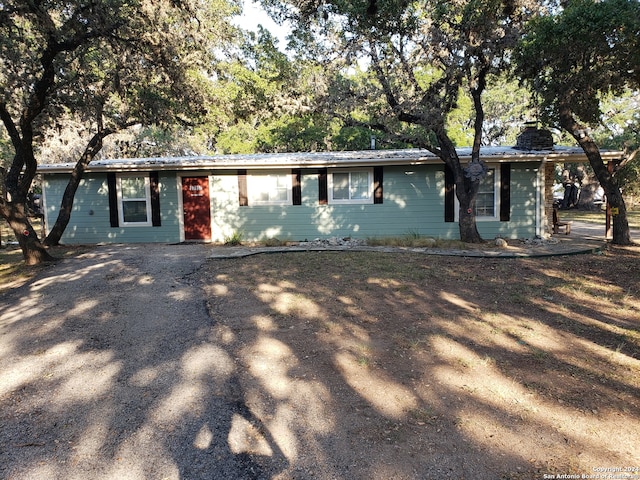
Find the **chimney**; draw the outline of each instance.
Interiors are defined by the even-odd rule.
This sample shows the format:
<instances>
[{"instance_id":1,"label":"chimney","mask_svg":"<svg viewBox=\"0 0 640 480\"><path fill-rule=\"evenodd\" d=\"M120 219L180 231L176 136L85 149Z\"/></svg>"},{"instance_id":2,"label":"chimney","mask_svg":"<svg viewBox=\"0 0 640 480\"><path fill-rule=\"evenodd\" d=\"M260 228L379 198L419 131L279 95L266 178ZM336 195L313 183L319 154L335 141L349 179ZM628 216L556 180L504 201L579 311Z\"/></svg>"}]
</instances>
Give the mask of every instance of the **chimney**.
<instances>
[{"instance_id":1,"label":"chimney","mask_svg":"<svg viewBox=\"0 0 640 480\"><path fill-rule=\"evenodd\" d=\"M525 122L525 128L517 138L515 149L522 150L553 150L554 143L552 133L546 129L541 129L537 127L537 122Z\"/></svg>"}]
</instances>

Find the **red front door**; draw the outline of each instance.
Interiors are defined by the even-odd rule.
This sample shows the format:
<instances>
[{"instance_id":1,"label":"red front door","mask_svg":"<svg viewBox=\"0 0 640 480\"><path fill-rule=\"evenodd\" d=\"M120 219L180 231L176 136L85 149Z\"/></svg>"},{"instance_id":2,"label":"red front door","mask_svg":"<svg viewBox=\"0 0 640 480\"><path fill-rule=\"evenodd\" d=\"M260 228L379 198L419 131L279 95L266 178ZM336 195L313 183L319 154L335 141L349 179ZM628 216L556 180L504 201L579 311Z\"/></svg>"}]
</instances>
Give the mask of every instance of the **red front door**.
<instances>
[{"instance_id":1,"label":"red front door","mask_svg":"<svg viewBox=\"0 0 640 480\"><path fill-rule=\"evenodd\" d=\"M182 190L184 221L184 230L185 240L211 240L211 217L209 193L209 184L208 177L182 177Z\"/></svg>"}]
</instances>

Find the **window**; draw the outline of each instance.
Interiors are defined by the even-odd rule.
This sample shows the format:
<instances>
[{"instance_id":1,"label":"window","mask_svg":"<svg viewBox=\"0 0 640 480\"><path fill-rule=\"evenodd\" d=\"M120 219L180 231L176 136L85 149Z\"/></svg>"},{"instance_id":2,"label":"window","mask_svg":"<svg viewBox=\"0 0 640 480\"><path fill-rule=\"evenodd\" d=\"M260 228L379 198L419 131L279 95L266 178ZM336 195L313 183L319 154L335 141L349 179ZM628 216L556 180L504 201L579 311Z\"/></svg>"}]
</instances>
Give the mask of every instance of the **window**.
<instances>
[{"instance_id":1,"label":"window","mask_svg":"<svg viewBox=\"0 0 640 480\"><path fill-rule=\"evenodd\" d=\"M330 203L358 203L360 204L373 203L373 169L365 169L363 170L338 170L330 172L328 190Z\"/></svg>"},{"instance_id":2,"label":"window","mask_svg":"<svg viewBox=\"0 0 640 480\"><path fill-rule=\"evenodd\" d=\"M476 198L475 213L477 221L488 221L499 220L499 203L500 199L498 193L500 182L500 170L490 166L485 176L480 181L479 189ZM455 218L452 211L450 212L452 216L450 221L458 221L459 205L457 198L455 198L455 205L453 197L451 200L451 206L455 206Z\"/></svg>"},{"instance_id":3,"label":"window","mask_svg":"<svg viewBox=\"0 0 640 480\"><path fill-rule=\"evenodd\" d=\"M248 175L247 182L249 201L250 205L288 205L292 204L292 182L290 173L272 172L255 172Z\"/></svg>"},{"instance_id":4,"label":"window","mask_svg":"<svg viewBox=\"0 0 640 480\"><path fill-rule=\"evenodd\" d=\"M479 190L476 197L476 217L496 217L496 169L490 168L487 173L480 181Z\"/></svg>"},{"instance_id":5,"label":"window","mask_svg":"<svg viewBox=\"0 0 640 480\"><path fill-rule=\"evenodd\" d=\"M119 215L120 225L126 225L147 226L151 225L151 203L150 184L148 176L139 176L127 175L118 178L118 200L119 206L118 211Z\"/></svg>"}]
</instances>

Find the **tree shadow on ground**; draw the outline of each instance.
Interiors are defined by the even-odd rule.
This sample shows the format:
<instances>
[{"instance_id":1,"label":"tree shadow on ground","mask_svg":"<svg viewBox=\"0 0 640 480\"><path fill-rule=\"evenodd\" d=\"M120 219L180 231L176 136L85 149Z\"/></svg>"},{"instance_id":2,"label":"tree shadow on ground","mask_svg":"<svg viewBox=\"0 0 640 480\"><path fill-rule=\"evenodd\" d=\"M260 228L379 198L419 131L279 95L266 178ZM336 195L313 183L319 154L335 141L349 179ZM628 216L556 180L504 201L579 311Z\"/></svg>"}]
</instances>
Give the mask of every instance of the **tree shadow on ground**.
<instances>
[{"instance_id":1,"label":"tree shadow on ground","mask_svg":"<svg viewBox=\"0 0 640 480\"><path fill-rule=\"evenodd\" d=\"M640 347L637 282L633 281L640 262L638 252L621 250L614 254L546 259L471 259L371 253L307 253L213 262L204 277L212 318L217 319L216 337L239 363L240 380L248 406L273 434L291 464L324 478L535 478L547 473L589 474L597 466L637 464L640 417L639 397Z\"/></svg>"},{"instance_id":2,"label":"tree shadow on ground","mask_svg":"<svg viewBox=\"0 0 640 480\"><path fill-rule=\"evenodd\" d=\"M3 422L0 438L0 478L190 478L224 479L233 478L270 478L288 466L276 443L245 404L237 380L233 359L218 345L207 341L212 325L199 288L192 278L207 256L205 246L153 246L153 253L141 251L149 246L106 246L46 269L19 288L1 293L0 305L0 412ZM259 432L259 448L249 451L244 445L252 432Z\"/></svg>"},{"instance_id":3,"label":"tree shadow on ground","mask_svg":"<svg viewBox=\"0 0 640 480\"><path fill-rule=\"evenodd\" d=\"M358 478L377 479L400 478L541 478L544 473L591 473L594 467L640 464L636 447L640 438L640 321L637 277L640 255L632 249L609 254L547 259L490 260L373 253L296 253L211 262L201 270L207 247L195 245L155 246L143 256L144 246L101 247L78 258L66 260L0 297L0 478Z\"/></svg>"}]
</instances>

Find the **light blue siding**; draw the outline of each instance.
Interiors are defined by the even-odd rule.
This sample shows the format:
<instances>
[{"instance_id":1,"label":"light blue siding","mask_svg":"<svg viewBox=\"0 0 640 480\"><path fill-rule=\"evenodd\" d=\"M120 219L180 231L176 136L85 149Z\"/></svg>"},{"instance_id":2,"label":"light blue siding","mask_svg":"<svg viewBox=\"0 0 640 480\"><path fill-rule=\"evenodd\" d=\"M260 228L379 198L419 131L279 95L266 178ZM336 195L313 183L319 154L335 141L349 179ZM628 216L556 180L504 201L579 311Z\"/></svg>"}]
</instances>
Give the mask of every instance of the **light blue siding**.
<instances>
[{"instance_id":1,"label":"light blue siding","mask_svg":"<svg viewBox=\"0 0 640 480\"><path fill-rule=\"evenodd\" d=\"M283 240L302 240L335 236L361 238L417 234L447 239L459 239L459 224L444 222L444 169L442 164L411 166L385 166L383 178L383 203L359 205L319 205L318 170L301 170L302 204L283 206L239 206L238 178L235 171L189 171L188 176L210 175L213 241L220 242L239 231L247 242L275 238ZM70 223L62 239L64 243L180 242L182 235L182 218L179 183L181 172L165 171L159 173L161 227L144 226L110 227L107 173L91 173L83 180L77 192ZM512 163L511 180L511 210L510 221L478 221L478 228L483 238L490 239L499 236L507 238L532 238L535 234L538 163ZM44 178L47 226L53 224L69 176L60 174L46 174Z\"/></svg>"},{"instance_id":2,"label":"light blue siding","mask_svg":"<svg viewBox=\"0 0 640 480\"><path fill-rule=\"evenodd\" d=\"M506 222L494 221L478 221L478 231L484 239L491 239L497 237L516 239L521 238L534 238L536 233L536 210L537 178L539 167L539 163L511 163L511 186L510 190L511 198L510 220Z\"/></svg>"},{"instance_id":3,"label":"light blue siding","mask_svg":"<svg viewBox=\"0 0 640 480\"><path fill-rule=\"evenodd\" d=\"M220 241L234 232L241 232L244 239L252 241L276 238L283 240L300 240L334 236L362 238L414 234L447 239L459 239L458 223L444 223L444 170L439 164L407 167L384 167L383 204L349 205L319 205L318 200L318 174L312 171L302 173L302 205L278 206L238 206L237 180L234 174L214 173L213 182L215 192L214 216L217 220L214 230L214 240ZM509 222L491 221L478 221L478 229L485 238L493 238L498 235L507 238L531 237L535 235L535 165L516 165L511 174L511 218Z\"/></svg>"},{"instance_id":4,"label":"light blue siding","mask_svg":"<svg viewBox=\"0 0 640 480\"><path fill-rule=\"evenodd\" d=\"M170 243L180 241L179 212L175 171L160 174L160 195L161 227L144 226L110 227L110 220L107 175L103 173L89 174L81 181L75 196L70 222L60 242L68 244L97 243L126 243L157 242ZM69 178L68 174L45 175L44 183L47 229L51 228L55 222L60 203Z\"/></svg>"},{"instance_id":5,"label":"light blue siding","mask_svg":"<svg viewBox=\"0 0 640 480\"><path fill-rule=\"evenodd\" d=\"M444 172L437 166L420 166L409 169L401 167L385 167L383 184L384 200L382 204L348 205L319 205L318 174L314 171L302 171L302 204L286 206L238 206L237 178L233 174L214 173L213 179L214 199L214 239L219 241L234 232L241 232L244 239L252 241L273 238L293 240L313 239L318 237L349 236L360 238L379 236L401 235L412 232L446 238L454 238L458 233L457 224L444 224Z\"/></svg>"}]
</instances>

